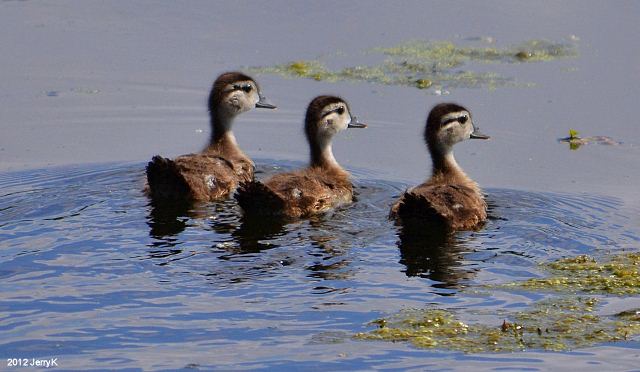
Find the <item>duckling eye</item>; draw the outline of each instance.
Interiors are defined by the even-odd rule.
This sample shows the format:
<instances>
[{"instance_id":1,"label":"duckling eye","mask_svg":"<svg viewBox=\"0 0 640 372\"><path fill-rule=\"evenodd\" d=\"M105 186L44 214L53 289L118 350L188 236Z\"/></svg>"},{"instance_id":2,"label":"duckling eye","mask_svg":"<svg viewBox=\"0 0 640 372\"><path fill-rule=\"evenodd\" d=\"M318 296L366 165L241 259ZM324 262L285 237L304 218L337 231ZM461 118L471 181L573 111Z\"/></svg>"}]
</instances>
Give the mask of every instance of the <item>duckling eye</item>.
<instances>
[{"instance_id":1,"label":"duckling eye","mask_svg":"<svg viewBox=\"0 0 640 372\"><path fill-rule=\"evenodd\" d=\"M461 124L465 124L467 122L468 118L466 115L464 116L462 116L458 118L458 122Z\"/></svg>"},{"instance_id":2,"label":"duckling eye","mask_svg":"<svg viewBox=\"0 0 640 372\"><path fill-rule=\"evenodd\" d=\"M342 115L345 111L344 107L340 107L336 109L335 112L336 112L340 115Z\"/></svg>"},{"instance_id":3,"label":"duckling eye","mask_svg":"<svg viewBox=\"0 0 640 372\"><path fill-rule=\"evenodd\" d=\"M253 88L251 85L244 85L243 87L242 85L242 90L247 93L251 92Z\"/></svg>"}]
</instances>

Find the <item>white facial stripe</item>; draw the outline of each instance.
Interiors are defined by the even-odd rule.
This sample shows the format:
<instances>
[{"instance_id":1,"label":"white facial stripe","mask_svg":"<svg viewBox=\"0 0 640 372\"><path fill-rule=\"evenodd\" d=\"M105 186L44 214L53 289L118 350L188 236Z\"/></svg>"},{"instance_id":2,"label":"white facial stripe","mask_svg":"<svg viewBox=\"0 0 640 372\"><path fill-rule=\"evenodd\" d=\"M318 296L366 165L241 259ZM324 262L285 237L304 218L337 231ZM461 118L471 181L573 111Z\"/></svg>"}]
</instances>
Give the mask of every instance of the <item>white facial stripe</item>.
<instances>
[{"instance_id":1,"label":"white facial stripe","mask_svg":"<svg viewBox=\"0 0 640 372\"><path fill-rule=\"evenodd\" d=\"M455 126L459 125L457 121L452 121L450 122L444 126L441 127L440 130L443 131L448 129L454 126Z\"/></svg>"}]
</instances>

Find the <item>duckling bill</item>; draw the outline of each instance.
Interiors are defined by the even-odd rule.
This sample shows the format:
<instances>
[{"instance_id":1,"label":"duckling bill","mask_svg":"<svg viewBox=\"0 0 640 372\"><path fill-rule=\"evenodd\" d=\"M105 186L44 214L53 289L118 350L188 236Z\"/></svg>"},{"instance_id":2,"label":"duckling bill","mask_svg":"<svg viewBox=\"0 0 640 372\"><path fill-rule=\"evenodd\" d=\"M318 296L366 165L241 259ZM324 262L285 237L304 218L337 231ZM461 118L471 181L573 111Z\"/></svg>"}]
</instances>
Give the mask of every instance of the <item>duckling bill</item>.
<instances>
[{"instance_id":1,"label":"duckling bill","mask_svg":"<svg viewBox=\"0 0 640 372\"><path fill-rule=\"evenodd\" d=\"M310 150L310 163L306 168L293 172L278 174L263 182L245 182L239 187L235 197L245 213L290 218L301 218L323 213L339 206L351 203L353 199L353 188L349 173L338 164L332 152L332 140L335 134L349 128L366 128L365 124L361 123L352 115L346 101L336 96L319 96L311 101L306 112L305 131Z\"/></svg>"},{"instance_id":2,"label":"duckling bill","mask_svg":"<svg viewBox=\"0 0 640 372\"><path fill-rule=\"evenodd\" d=\"M466 175L456 161L453 154L453 145L468 139L490 139L487 135L480 133L473 123L469 110L455 103L443 103L435 106L431 111L428 117L424 135L433 162L432 176L422 184L407 190L391 208L390 217L402 222L407 222L427 224L431 227L435 226L442 227L448 230L464 230L476 228L487 219L487 206L479 185Z\"/></svg>"},{"instance_id":3,"label":"duckling bill","mask_svg":"<svg viewBox=\"0 0 640 372\"><path fill-rule=\"evenodd\" d=\"M240 183L253 180L254 174L254 165L250 158L241 150L232 131L232 124L237 115L255 108L275 109L276 107L263 96L257 83L250 76L237 72L228 72L220 75L213 84L208 101L211 124L211 137L208 145L200 152L180 156L172 160L156 155L146 167L149 195L155 199L168 199L192 201L213 201L225 199L235 190Z\"/></svg>"}]
</instances>

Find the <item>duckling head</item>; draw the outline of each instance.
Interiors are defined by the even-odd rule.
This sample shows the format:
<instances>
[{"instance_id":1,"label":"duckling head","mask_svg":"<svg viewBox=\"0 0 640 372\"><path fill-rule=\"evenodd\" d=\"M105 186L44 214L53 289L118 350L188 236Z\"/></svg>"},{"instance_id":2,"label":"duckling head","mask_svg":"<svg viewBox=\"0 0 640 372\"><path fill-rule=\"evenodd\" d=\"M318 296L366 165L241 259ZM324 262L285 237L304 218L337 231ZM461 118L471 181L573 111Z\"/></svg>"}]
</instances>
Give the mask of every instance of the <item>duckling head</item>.
<instances>
[{"instance_id":1,"label":"duckling head","mask_svg":"<svg viewBox=\"0 0 640 372\"><path fill-rule=\"evenodd\" d=\"M240 72L228 72L220 75L214 83L209 98L208 104L210 113L230 118L254 108L262 108L275 109L276 107L266 99L262 93L256 81L250 77Z\"/></svg>"},{"instance_id":2,"label":"duckling head","mask_svg":"<svg viewBox=\"0 0 640 372\"><path fill-rule=\"evenodd\" d=\"M477 128L474 126L470 112L464 107L454 103L442 103L435 106L430 112L428 117L424 137L431 152L436 152L443 154L450 152L452 147L457 143L469 139L489 139L490 137L479 132Z\"/></svg>"},{"instance_id":3,"label":"duckling head","mask_svg":"<svg viewBox=\"0 0 640 372\"><path fill-rule=\"evenodd\" d=\"M311 101L306 112L305 126L305 130L307 138L310 143L324 143L330 140L335 134L348 128L366 128L366 124L359 122L355 116L352 116L347 102L341 98L333 96L318 96Z\"/></svg>"},{"instance_id":4,"label":"duckling head","mask_svg":"<svg viewBox=\"0 0 640 372\"><path fill-rule=\"evenodd\" d=\"M335 134L348 128L365 128L367 125L358 121L355 116L352 116L347 102L341 98L333 96L318 96L311 101L308 107L305 120L305 132L311 151L311 161L312 165L324 165L337 166L331 147L331 140Z\"/></svg>"}]
</instances>

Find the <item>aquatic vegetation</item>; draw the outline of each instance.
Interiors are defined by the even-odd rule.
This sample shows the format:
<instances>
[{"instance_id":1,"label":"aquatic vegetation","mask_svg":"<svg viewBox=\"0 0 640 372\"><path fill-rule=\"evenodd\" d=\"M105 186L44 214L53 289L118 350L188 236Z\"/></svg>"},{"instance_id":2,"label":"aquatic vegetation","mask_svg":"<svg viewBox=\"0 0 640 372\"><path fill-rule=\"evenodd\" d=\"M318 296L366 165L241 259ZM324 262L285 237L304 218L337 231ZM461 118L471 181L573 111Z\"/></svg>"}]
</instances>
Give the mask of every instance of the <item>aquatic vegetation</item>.
<instances>
[{"instance_id":1,"label":"aquatic vegetation","mask_svg":"<svg viewBox=\"0 0 640 372\"><path fill-rule=\"evenodd\" d=\"M460 66L464 63L470 61L487 63L494 62L505 62L509 63L549 61L557 59L577 56L577 51L575 45L570 43L559 43L542 40L529 40L524 43L504 48L465 46L460 46L447 41L414 41L403 43L397 46L388 48L375 48L374 50L390 56L398 57L419 63L427 61L434 63L441 68L451 68Z\"/></svg>"},{"instance_id":2,"label":"aquatic vegetation","mask_svg":"<svg viewBox=\"0 0 640 372\"><path fill-rule=\"evenodd\" d=\"M431 80L425 79L418 79L415 81L417 89L424 89L428 88L433 84Z\"/></svg>"},{"instance_id":3,"label":"aquatic vegetation","mask_svg":"<svg viewBox=\"0 0 640 372\"><path fill-rule=\"evenodd\" d=\"M600 262L589 256L584 255L562 259L542 265L546 270L550 272L551 276L544 278L534 278L521 282L508 284L507 286L538 290L567 291L589 293L603 293L621 295L636 294L640 293L640 253L627 253L611 257L605 262Z\"/></svg>"},{"instance_id":4,"label":"aquatic vegetation","mask_svg":"<svg viewBox=\"0 0 640 372\"><path fill-rule=\"evenodd\" d=\"M326 80L328 72L319 62L307 61L295 61L286 66L287 71L300 77L305 77L312 78L315 80Z\"/></svg>"},{"instance_id":5,"label":"aquatic vegetation","mask_svg":"<svg viewBox=\"0 0 640 372\"><path fill-rule=\"evenodd\" d=\"M578 136L579 132L573 129L569 129L569 137L567 137L571 140L577 139L579 138Z\"/></svg>"},{"instance_id":6,"label":"aquatic vegetation","mask_svg":"<svg viewBox=\"0 0 640 372\"><path fill-rule=\"evenodd\" d=\"M287 77L308 78L318 81L336 82L341 81L367 82L385 85L394 85L412 87L419 89L427 89L433 87L441 88L474 87L487 86L491 88L508 84L513 80L505 78L495 73L480 73L468 71L447 72L433 71L429 72L427 68L402 62L398 63L388 61L376 66L354 66L335 71L330 70L319 61L296 61L294 62L263 68L253 68L250 72L277 74Z\"/></svg>"},{"instance_id":7,"label":"aquatic vegetation","mask_svg":"<svg viewBox=\"0 0 640 372\"><path fill-rule=\"evenodd\" d=\"M407 310L393 316L371 322L378 327L370 332L355 334L355 338L360 340L399 341L409 342L417 347L447 349L468 352L505 352L529 350L569 350L607 342L623 341L640 334L640 309L633 309L609 316L596 314L599 299L572 296L549 299L535 303L528 309L517 312L500 311L497 315L501 322L495 322L495 314L484 314L470 311L465 314L491 318L489 322L464 323L458 315L458 310L432 308L419 310ZM584 255L562 259L541 265L552 274L546 278L538 278L506 285L507 288L519 288L529 290L559 290L586 293L629 295L640 293L640 253L626 253L611 257L602 263L590 256Z\"/></svg>"},{"instance_id":8,"label":"aquatic vegetation","mask_svg":"<svg viewBox=\"0 0 640 372\"><path fill-rule=\"evenodd\" d=\"M591 144L593 143L603 145L620 145L621 142L616 141L609 137L605 136L595 136L587 137L583 138L579 136L579 132L573 129L569 129L569 137L560 138L558 142L565 142L569 143L570 150L575 150L579 149L582 145Z\"/></svg>"},{"instance_id":9,"label":"aquatic vegetation","mask_svg":"<svg viewBox=\"0 0 640 372\"><path fill-rule=\"evenodd\" d=\"M470 70L467 66L472 63L524 63L549 61L561 58L575 57L578 53L574 43L558 43L542 40L531 40L518 45L502 48L479 46L461 46L448 41L410 41L391 47L378 47L365 52L373 58L378 55L378 60L370 65L360 65L331 69L324 63L318 60L298 60L268 67L257 67L249 68L250 72L274 74L294 78L307 78L315 80L332 82L343 81L366 82L385 85L396 85L424 89L433 88L433 92L445 88L466 88L485 87L492 89L501 86L516 84L512 78L504 77L494 72L478 72Z\"/></svg>"},{"instance_id":10,"label":"aquatic vegetation","mask_svg":"<svg viewBox=\"0 0 640 372\"><path fill-rule=\"evenodd\" d=\"M560 58L573 57L577 56L577 51L574 45L563 43L556 43L544 40L531 40L524 43L514 47L514 48L519 50L514 56L519 62L531 62L548 61ZM505 58L510 58L510 55L505 55Z\"/></svg>"},{"instance_id":11,"label":"aquatic vegetation","mask_svg":"<svg viewBox=\"0 0 640 372\"><path fill-rule=\"evenodd\" d=\"M532 309L513 313L499 313L502 320L492 324L468 323L461 321L454 310L434 309L408 310L387 318L371 322L378 327L369 332L355 334L355 339L400 342L408 342L417 347L447 349L466 352L508 352L530 350L549 350L554 351L569 350L605 342L623 341L640 333L640 311L631 310L612 316L601 316L596 314L595 309L599 301L594 298L570 297L572 298L546 300L534 304Z\"/></svg>"}]
</instances>

